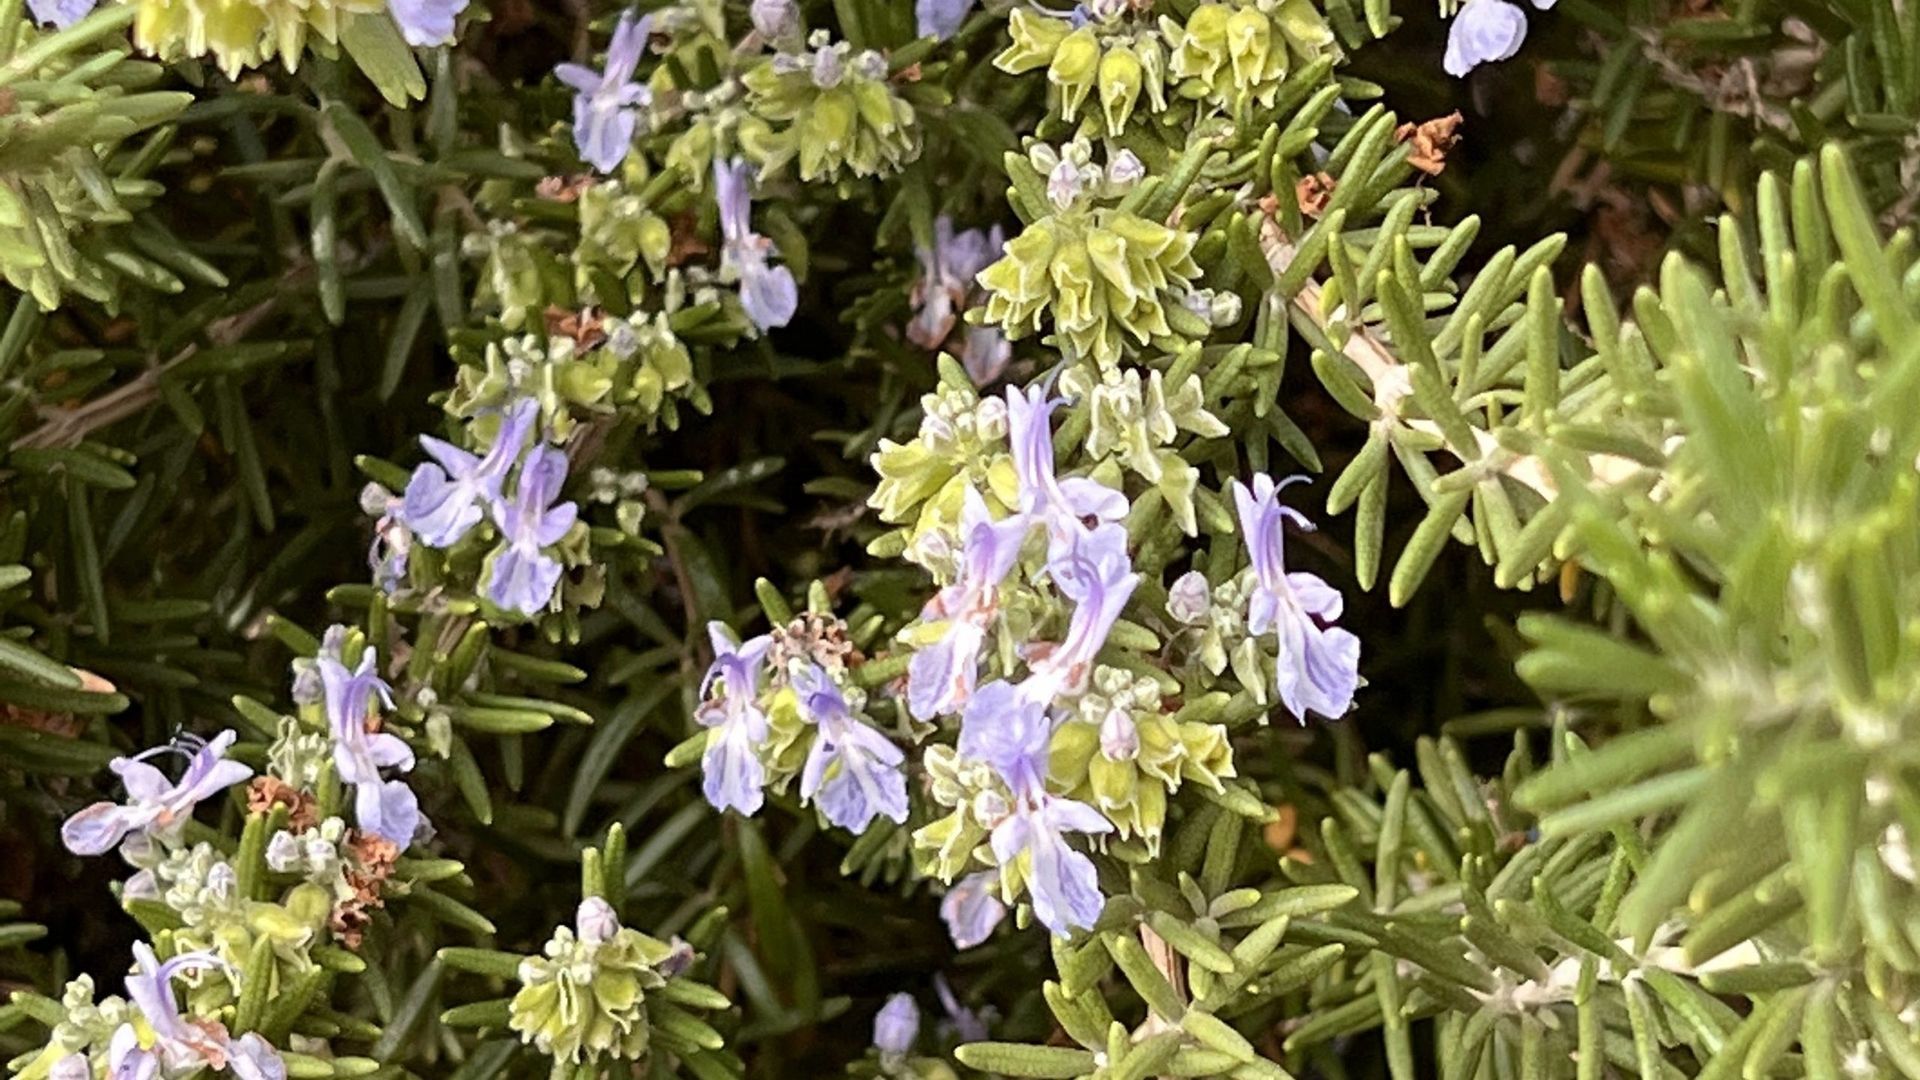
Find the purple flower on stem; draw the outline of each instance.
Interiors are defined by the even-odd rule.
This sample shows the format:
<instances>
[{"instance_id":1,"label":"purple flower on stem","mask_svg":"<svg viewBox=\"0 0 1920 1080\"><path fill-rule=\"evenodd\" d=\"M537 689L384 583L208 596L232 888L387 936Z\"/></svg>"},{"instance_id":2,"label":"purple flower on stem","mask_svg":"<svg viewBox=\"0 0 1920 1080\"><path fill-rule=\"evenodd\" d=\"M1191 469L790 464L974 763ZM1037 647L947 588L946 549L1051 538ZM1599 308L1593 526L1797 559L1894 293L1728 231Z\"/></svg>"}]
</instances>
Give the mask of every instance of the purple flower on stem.
<instances>
[{"instance_id":1,"label":"purple flower on stem","mask_svg":"<svg viewBox=\"0 0 1920 1080\"><path fill-rule=\"evenodd\" d=\"M1093 806L1049 794L1044 788L1052 725L1046 715L1047 705L1003 681L995 681L977 691L963 718L958 747L961 756L987 763L1004 780L1013 796L1012 811L992 828L989 844L1003 873L1014 869L1025 882L1036 917L1054 933L1066 937L1073 929L1093 926L1104 904L1092 860L1066 843L1066 833L1102 834L1113 827Z\"/></svg>"},{"instance_id":2,"label":"purple flower on stem","mask_svg":"<svg viewBox=\"0 0 1920 1080\"><path fill-rule=\"evenodd\" d=\"M132 838L157 839L170 845L177 840L198 803L252 776L251 767L224 757L238 737L234 731L226 729L209 742L185 733L173 742L129 757L116 757L108 765L126 787L128 801L125 805L102 801L94 804L69 817L60 829L64 845L76 855L99 855ZM176 754L187 758L187 766L178 781L171 781L147 759L164 754Z\"/></svg>"},{"instance_id":3,"label":"purple flower on stem","mask_svg":"<svg viewBox=\"0 0 1920 1080\"><path fill-rule=\"evenodd\" d=\"M999 587L1015 563L1028 530L1028 518L1019 514L994 522L980 493L970 486L964 492L960 532L962 547L957 580L941 589L921 612L924 620L946 620L949 625L939 640L916 652L909 666L909 706L914 717L926 721L964 706L974 687L981 648L999 608Z\"/></svg>"},{"instance_id":4,"label":"purple flower on stem","mask_svg":"<svg viewBox=\"0 0 1920 1080\"><path fill-rule=\"evenodd\" d=\"M1062 399L1048 397L1048 387L1037 385L1024 390L1010 388L1006 394L1011 453L1019 485L1020 511L1045 523L1049 538L1049 568L1054 568L1068 554L1079 536L1087 532L1084 519L1092 518L1101 523L1116 522L1126 515L1129 503L1123 494L1088 478L1072 477L1063 480L1056 477L1050 414Z\"/></svg>"},{"instance_id":5,"label":"purple flower on stem","mask_svg":"<svg viewBox=\"0 0 1920 1080\"><path fill-rule=\"evenodd\" d=\"M211 953L191 951L160 962L148 944L137 941L133 947L137 968L126 979L127 996L153 1033L151 1048L142 1048L135 1028L130 1023L117 1030L110 1043L109 1060L113 1080L148 1080L163 1073L180 1075L201 1068L230 1072L240 1080L285 1080L286 1066L274 1048L258 1033L249 1033L236 1040L230 1037L224 1026L215 1021L189 1020L180 1015L171 984L177 974L214 969L226 970L228 965Z\"/></svg>"},{"instance_id":6,"label":"purple flower on stem","mask_svg":"<svg viewBox=\"0 0 1920 1080\"><path fill-rule=\"evenodd\" d=\"M1341 595L1318 576L1305 572L1287 573L1284 558L1284 527L1288 520L1309 531L1314 527L1302 514L1278 502L1280 489L1305 477L1293 477L1277 483L1269 476L1255 475L1251 489L1238 481L1232 483L1240 524L1251 554L1256 580L1247 615L1248 631L1257 636L1274 629L1278 638L1277 689L1284 706L1303 723L1309 710L1334 720L1349 710L1358 685L1359 639L1342 628L1321 625L1338 619L1343 608Z\"/></svg>"},{"instance_id":7,"label":"purple flower on stem","mask_svg":"<svg viewBox=\"0 0 1920 1080\"><path fill-rule=\"evenodd\" d=\"M483 515L481 504L497 501L510 469L520 455L539 413L539 404L532 398L521 398L508 405L491 446L483 458L431 436L420 436L422 445L435 461L418 465L408 482L400 510L400 519L424 545L443 549L457 542Z\"/></svg>"},{"instance_id":8,"label":"purple flower on stem","mask_svg":"<svg viewBox=\"0 0 1920 1080\"><path fill-rule=\"evenodd\" d=\"M27 5L35 23L48 24L57 29L64 29L91 13L97 5L98 0L27 0Z\"/></svg>"},{"instance_id":9,"label":"purple flower on stem","mask_svg":"<svg viewBox=\"0 0 1920 1080\"><path fill-rule=\"evenodd\" d=\"M1467 0L1454 17L1450 29L1443 65L1447 73L1456 77L1463 76L1480 64L1507 60L1517 53L1527 35L1527 19L1522 9L1506 0ZM1551 8L1556 0L1532 0L1534 7L1543 10Z\"/></svg>"},{"instance_id":10,"label":"purple flower on stem","mask_svg":"<svg viewBox=\"0 0 1920 1080\"><path fill-rule=\"evenodd\" d=\"M946 924L955 947L962 950L971 948L986 941L1005 916L1006 908L997 895L998 875L991 871L980 871L964 877L950 888L940 904L940 914Z\"/></svg>"},{"instance_id":11,"label":"purple flower on stem","mask_svg":"<svg viewBox=\"0 0 1920 1080\"><path fill-rule=\"evenodd\" d=\"M918 37L929 37L943 41L957 33L967 17L977 5L978 0L916 0L915 7Z\"/></svg>"},{"instance_id":12,"label":"purple flower on stem","mask_svg":"<svg viewBox=\"0 0 1920 1080\"><path fill-rule=\"evenodd\" d=\"M1064 693L1077 693L1084 688L1099 653L1140 579L1133 571L1126 547L1126 532L1119 524L1104 524L1093 530L1082 530L1065 556L1055 563L1052 573L1059 591L1076 604L1063 641L1032 663L1033 676L1019 689L1039 701L1049 701Z\"/></svg>"},{"instance_id":13,"label":"purple flower on stem","mask_svg":"<svg viewBox=\"0 0 1920 1080\"><path fill-rule=\"evenodd\" d=\"M427 47L449 43L454 39L456 17L468 7L468 0L391 0L389 9L408 44L418 47Z\"/></svg>"},{"instance_id":14,"label":"purple flower on stem","mask_svg":"<svg viewBox=\"0 0 1920 1080\"><path fill-rule=\"evenodd\" d=\"M611 173L621 165L631 148L639 109L650 103L651 91L633 78L647 46L651 29L651 14L637 17L630 10L621 16L610 42L604 70L599 73L579 64L563 63L555 67L555 78L576 91L573 106L575 144L583 160L601 173Z\"/></svg>"},{"instance_id":15,"label":"purple flower on stem","mask_svg":"<svg viewBox=\"0 0 1920 1080\"><path fill-rule=\"evenodd\" d=\"M394 707L389 686L377 674L374 650L365 649L356 668L350 671L337 655L321 654L316 661L332 738L335 769L340 781L355 788L356 823L361 831L379 836L406 850L423 823L416 796L402 780L382 780L382 767L410 771L415 761L413 752L399 736L377 730L379 702L389 709Z\"/></svg>"},{"instance_id":16,"label":"purple flower on stem","mask_svg":"<svg viewBox=\"0 0 1920 1080\"><path fill-rule=\"evenodd\" d=\"M797 308L797 285L791 272L786 266L770 266L769 257L778 253L772 241L750 229L751 194L751 166L737 157L729 162L714 161L715 192L723 241L723 268L730 267L738 274L740 301L750 320L762 331L787 325Z\"/></svg>"},{"instance_id":17,"label":"purple flower on stem","mask_svg":"<svg viewBox=\"0 0 1920 1080\"><path fill-rule=\"evenodd\" d=\"M571 502L553 505L568 474L568 460L564 451L542 444L531 449L520 468L513 497L490 503L493 519L506 542L490 556L485 587L488 598L499 607L528 617L548 606L563 571L560 563L542 550L559 542L575 524L578 506Z\"/></svg>"},{"instance_id":18,"label":"purple flower on stem","mask_svg":"<svg viewBox=\"0 0 1920 1080\"><path fill-rule=\"evenodd\" d=\"M908 814L902 750L874 728L854 716L837 686L818 665L810 664L794 675L792 684L799 697L801 712L816 724L816 735L802 771L800 791L803 801L814 803L831 823L860 834L878 815L903 824Z\"/></svg>"},{"instance_id":19,"label":"purple flower on stem","mask_svg":"<svg viewBox=\"0 0 1920 1080\"><path fill-rule=\"evenodd\" d=\"M714 620L708 627L715 658L699 689L704 700L695 717L709 731L702 757L703 792L708 802L718 810L734 809L749 817L760 809L764 801L765 769L757 751L768 735L768 719L758 704L760 669L773 640L767 635L760 635L736 646L727 635L725 624ZM720 698L707 697L716 684L724 691Z\"/></svg>"}]
</instances>

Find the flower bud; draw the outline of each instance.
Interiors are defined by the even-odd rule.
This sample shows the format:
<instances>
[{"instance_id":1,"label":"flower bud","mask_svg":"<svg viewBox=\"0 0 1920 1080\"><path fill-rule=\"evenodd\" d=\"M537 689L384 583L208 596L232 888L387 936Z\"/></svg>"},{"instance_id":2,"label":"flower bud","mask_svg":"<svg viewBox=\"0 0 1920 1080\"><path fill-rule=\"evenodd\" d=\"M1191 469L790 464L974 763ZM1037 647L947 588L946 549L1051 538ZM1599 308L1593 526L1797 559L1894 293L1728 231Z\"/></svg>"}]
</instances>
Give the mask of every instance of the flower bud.
<instances>
[{"instance_id":1,"label":"flower bud","mask_svg":"<svg viewBox=\"0 0 1920 1080\"><path fill-rule=\"evenodd\" d=\"M1142 85L1142 67L1136 53L1127 46L1117 46L1107 50L1100 62L1098 80L1101 104L1109 134L1117 134L1123 130L1130 116Z\"/></svg>"},{"instance_id":2,"label":"flower bud","mask_svg":"<svg viewBox=\"0 0 1920 1080\"><path fill-rule=\"evenodd\" d=\"M1139 731L1131 715L1124 709L1115 708L1109 711L1100 727L1100 746L1102 755L1112 761L1130 760L1138 754L1140 748Z\"/></svg>"},{"instance_id":3,"label":"flower bud","mask_svg":"<svg viewBox=\"0 0 1920 1080\"><path fill-rule=\"evenodd\" d=\"M578 906L576 913L576 933L581 941L593 944L603 943L611 939L620 929L619 919L609 903L601 897L591 896L584 899Z\"/></svg>"},{"instance_id":4,"label":"flower bud","mask_svg":"<svg viewBox=\"0 0 1920 1080\"><path fill-rule=\"evenodd\" d=\"M796 36L800 28L800 14L795 0L753 0L750 9L750 19L756 31L764 38L770 41L776 41Z\"/></svg>"},{"instance_id":5,"label":"flower bud","mask_svg":"<svg viewBox=\"0 0 1920 1080\"><path fill-rule=\"evenodd\" d=\"M1070 120L1075 117L1095 83L1101 56L1101 48L1092 30L1083 26L1066 37L1055 52L1047 73L1050 83L1061 88L1063 95L1063 115Z\"/></svg>"},{"instance_id":6,"label":"flower bud","mask_svg":"<svg viewBox=\"0 0 1920 1080\"><path fill-rule=\"evenodd\" d=\"M1167 610L1174 619L1186 625L1201 625L1206 621L1211 605L1211 591L1205 575L1199 571L1189 571L1174 582L1169 590Z\"/></svg>"},{"instance_id":7,"label":"flower bud","mask_svg":"<svg viewBox=\"0 0 1920 1080\"><path fill-rule=\"evenodd\" d=\"M873 1044L879 1051L883 1060L898 1060L906 1055L917 1037L920 1021L919 1009L912 996L905 993L896 993L890 997L874 1019Z\"/></svg>"}]
</instances>

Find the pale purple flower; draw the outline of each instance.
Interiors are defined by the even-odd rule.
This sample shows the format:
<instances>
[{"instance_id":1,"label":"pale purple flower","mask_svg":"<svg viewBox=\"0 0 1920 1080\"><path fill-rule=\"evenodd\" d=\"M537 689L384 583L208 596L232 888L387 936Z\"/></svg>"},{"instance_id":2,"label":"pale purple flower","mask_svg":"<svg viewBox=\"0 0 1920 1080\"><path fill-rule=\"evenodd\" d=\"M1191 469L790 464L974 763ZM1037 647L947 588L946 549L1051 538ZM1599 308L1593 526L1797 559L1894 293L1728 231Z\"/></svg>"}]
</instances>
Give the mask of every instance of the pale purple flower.
<instances>
[{"instance_id":1,"label":"pale purple flower","mask_svg":"<svg viewBox=\"0 0 1920 1080\"><path fill-rule=\"evenodd\" d=\"M1045 784L1052 724L1047 717L1047 704L1000 680L978 690L963 718L958 747L961 756L989 764L1009 788L1014 802L1007 816L993 825L989 844L1002 873L1013 871L1023 880L1036 917L1054 933L1066 937L1073 929L1092 927L1105 903L1091 859L1066 844L1065 833L1102 834L1113 827L1093 806L1048 794Z\"/></svg>"},{"instance_id":2,"label":"pale purple flower","mask_svg":"<svg viewBox=\"0 0 1920 1080\"><path fill-rule=\"evenodd\" d=\"M58 29L64 29L92 12L99 0L27 0L27 6L36 23L49 24Z\"/></svg>"},{"instance_id":3,"label":"pale purple flower","mask_svg":"<svg viewBox=\"0 0 1920 1080\"><path fill-rule=\"evenodd\" d=\"M57 1060L47 1072L47 1080L92 1080L91 1062L85 1053L73 1052ZM142 1076L132 1072L125 1072L115 1065L110 1057L110 1080L140 1080L149 1080L150 1074ZM134 1034L130 1026L123 1027L130 1035ZM137 1035L134 1042L137 1048Z\"/></svg>"},{"instance_id":4,"label":"pale purple flower","mask_svg":"<svg viewBox=\"0 0 1920 1080\"><path fill-rule=\"evenodd\" d=\"M356 668L350 671L337 656L323 654L316 658L332 740L335 769L340 781L355 788L356 821L360 831L383 837L405 851L423 824L416 796L402 780L382 780L381 768L411 771L415 761L411 748L396 735L368 728L378 724L380 702L390 709L394 707L389 686L377 675L375 653L370 647L363 652Z\"/></svg>"},{"instance_id":5,"label":"pale purple flower","mask_svg":"<svg viewBox=\"0 0 1920 1080\"><path fill-rule=\"evenodd\" d=\"M1318 576L1303 572L1287 573L1284 557L1284 527L1288 520L1309 531L1314 527L1301 513L1279 503L1279 490L1305 477L1296 477L1277 483L1269 476L1256 474L1251 489L1236 480L1233 487L1240 525L1250 551L1256 581L1247 612L1247 629L1257 636L1273 630L1278 638L1277 691L1289 712L1304 722L1309 711L1334 720L1348 711L1358 686L1359 639L1346 630L1328 625L1339 618L1343 607L1341 595Z\"/></svg>"},{"instance_id":6,"label":"pale purple flower","mask_svg":"<svg viewBox=\"0 0 1920 1080\"><path fill-rule=\"evenodd\" d=\"M916 0L915 8L918 36L935 38L943 41L957 33L967 17L977 5L978 0Z\"/></svg>"},{"instance_id":7,"label":"pale purple flower","mask_svg":"<svg viewBox=\"0 0 1920 1080\"><path fill-rule=\"evenodd\" d=\"M421 444L435 461L419 465L412 474L403 497L399 518L422 543L435 548L446 548L457 542L483 515L482 505L497 500L510 470L518 458L539 413L538 401L521 397L506 408L494 440L483 458L432 436L420 436Z\"/></svg>"},{"instance_id":8,"label":"pale purple flower","mask_svg":"<svg viewBox=\"0 0 1920 1080\"><path fill-rule=\"evenodd\" d=\"M905 329L908 339L928 350L940 350L960 324L959 316L981 293L975 276L995 260L1004 244L1004 233L1000 226L955 232L950 219L943 214L935 220L934 246L915 250L921 269L909 295L916 312ZM959 358L977 387L994 382L1011 358L1012 346L995 326L965 326Z\"/></svg>"},{"instance_id":9,"label":"pale purple flower","mask_svg":"<svg viewBox=\"0 0 1920 1080\"><path fill-rule=\"evenodd\" d=\"M955 1036L963 1043L985 1041L989 1035L988 1022L993 1013L990 1008L977 1012L961 1004L952 990L944 974L936 973L933 980L937 995Z\"/></svg>"},{"instance_id":10,"label":"pale purple flower","mask_svg":"<svg viewBox=\"0 0 1920 1080\"><path fill-rule=\"evenodd\" d=\"M909 339L927 349L938 349L954 329L958 316L978 286L974 278L997 258L1004 243L1004 232L998 224L987 230L971 229L956 232L948 215L939 215L934 222L934 246L915 249L921 272L909 294L916 313L905 329Z\"/></svg>"},{"instance_id":11,"label":"pale purple flower","mask_svg":"<svg viewBox=\"0 0 1920 1080\"><path fill-rule=\"evenodd\" d=\"M1006 396L1011 454L1019 486L1020 511L1044 523L1049 534L1049 569L1057 565L1087 530L1084 519L1091 518L1100 523L1117 522L1129 511L1126 496L1089 478L1073 477L1062 479L1056 477L1050 415L1061 399L1049 397L1047 386L1037 385L1024 390L1009 388Z\"/></svg>"},{"instance_id":12,"label":"pale purple flower","mask_svg":"<svg viewBox=\"0 0 1920 1080\"><path fill-rule=\"evenodd\" d=\"M907 820L907 801L902 750L874 728L854 716L839 689L818 665L810 664L796 672L791 682L799 697L801 712L816 725L815 737L802 771L800 791L803 801L815 804L829 822L859 834L877 817L885 817L897 824Z\"/></svg>"},{"instance_id":13,"label":"pale purple flower","mask_svg":"<svg viewBox=\"0 0 1920 1080\"><path fill-rule=\"evenodd\" d=\"M752 322L762 331L787 325L797 308L797 283L788 267L769 265L769 258L778 252L771 240L751 230L751 165L737 157L729 162L714 160L715 193L723 242L723 269L730 267L738 276L741 305Z\"/></svg>"},{"instance_id":14,"label":"pale purple flower","mask_svg":"<svg viewBox=\"0 0 1920 1080\"><path fill-rule=\"evenodd\" d=\"M752 0L749 11L750 21L760 36L768 41L779 41L799 36L800 18L797 0Z\"/></svg>"},{"instance_id":15,"label":"pale purple flower","mask_svg":"<svg viewBox=\"0 0 1920 1080\"><path fill-rule=\"evenodd\" d=\"M1117 524L1104 524L1093 530L1081 530L1064 556L1054 563L1052 573L1057 589L1075 604L1064 640L1031 663L1033 675L1020 690L1042 701L1083 690L1094 666L1094 661L1139 582L1127 552L1125 528Z\"/></svg>"},{"instance_id":16,"label":"pale purple flower","mask_svg":"<svg viewBox=\"0 0 1920 1080\"><path fill-rule=\"evenodd\" d=\"M918 719L929 720L962 707L973 691L982 647L999 609L999 587L1017 560L1030 522L1020 513L999 521L993 520L981 495L969 485L964 492L960 527L961 549L959 570L954 581L940 590L921 612L923 621L947 620L946 632L936 641L916 652L909 666L908 700L911 712Z\"/></svg>"},{"instance_id":17,"label":"pale purple flower","mask_svg":"<svg viewBox=\"0 0 1920 1080\"><path fill-rule=\"evenodd\" d=\"M138 941L133 947L137 969L126 978L127 997L153 1033L152 1049L142 1049L131 1023L117 1030L110 1045L109 1062L112 1077L149 1079L161 1073L182 1075L201 1068L230 1072L240 1080L285 1080L287 1070L280 1056L262 1036L253 1032L233 1040L221 1023L181 1017L171 983L177 974L213 969L228 970L226 963L209 952L189 952L160 963L150 946Z\"/></svg>"},{"instance_id":18,"label":"pale purple flower","mask_svg":"<svg viewBox=\"0 0 1920 1080\"><path fill-rule=\"evenodd\" d=\"M942 900L939 913L946 924L955 947L964 951L985 942L1006 915L1006 908L997 894L999 875L993 871L979 871L963 878L952 886Z\"/></svg>"},{"instance_id":19,"label":"pale purple flower","mask_svg":"<svg viewBox=\"0 0 1920 1080\"><path fill-rule=\"evenodd\" d=\"M1012 358L1012 345L998 327L991 325L970 326L966 328L959 360L975 386L985 386L997 380Z\"/></svg>"},{"instance_id":20,"label":"pale purple flower","mask_svg":"<svg viewBox=\"0 0 1920 1080\"><path fill-rule=\"evenodd\" d=\"M583 161L602 173L610 173L617 169L630 151L637 124L637 111L651 102L650 88L635 81L636 70L648 44L651 28L651 14L636 17L631 10L622 15L612 35L604 70L599 72L578 64L564 62L555 67L555 77L574 90L574 141Z\"/></svg>"},{"instance_id":21,"label":"pale purple flower","mask_svg":"<svg viewBox=\"0 0 1920 1080\"><path fill-rule=\"evenodd\" d=\"M403 500L395 496L380 484L370 482L362 490L360 499L362 511L377 518L368 553L368 561L377 585L385 592L391 594L399 590L406 580L413 534L401 520Z\"/></svg>"},{"instance_id":22,"label":"pale purple flower","mask_svg":"<svg viewBox=\"0 0 1920 1080\"><path fill-rule=\"evenodd\" d=\"M184 733L172 743L147 750L132 757L115 757L108 766L124 784L128 796L125 805L105 801L93 804L68 818L61 828L63 844L76 855L99 855L131 839L156 839L168 845L175 843L199 803L252 776L251 767L224 757L238 737L234 731L226 729L209 742ZM178 781L171 781L147 760L166 753L186 757L187 765Z\"/></svg>"},{"instance_id":23,"label":"pale purple flower","mask_svg":"<svg viewBox=\"0 0 1920 1080\"><path fill-rule=\"evenodd\" d=\"M505 542L489 558L485 588L488 598L500 608L529 617L548 606L562 573L562 565L543 550L557 543L572 529L577 517L577 506L571 502L554 505L568 474L568 458L562 450L541 444L530 450L520 468L512 498L493 501L489 508Z\"/></svg>"},{"instance_id":24,"label":"pale purple flower","mask_svg":"<svg viewBox=\"0 0 1920 1080\"><path fill-rule=\"evenodd\" d=\"M468 7L468 0L390 0L389 9L408 44L418 47L427 47L450 43L454 38L455 20Z\"/></svg>"},{"instance_id":25,"label":"pale purple flower","mask_svg":"<svg viewBox=\"0 0 1920 1080\"><path fill-rule=\"evenodd\" d=\"M1456 77L1465 75L1479 64L1504 61L1515 55L1523 43L1527 32L1527 19L1521 8L1504 0L1467 0L1454 17L1450 29L1443 65L1447 73ZM1543 10L1551 8L1556 0L1532 0L1534 7Z\"/></svg>"},{"instance_id":26,"label":"pale purple flower","mask_svg":"<svg viewBox=\"0 0 1920 1080\"><path fill-rule=\"evenodd\" d=\"M759 756L759 748L768 736L768 720L758 703L760 670L773 639L763 634L735 646L722 623L714 620L708 627L715 658L699 688L704 701L695 714L698 722L709 729L702 757L704 796L716 810L734 809L751 817L764 803L765 768ZM717 684L724 691L717 699L707 696Z\"/></svg>"},{"instance_id":27,"label":"pale purple flower","mask_svg":"<svg viewBox=\"0 0 1920 1080\"><path fill-rule=\"evenodd\" d=\"M907 1055L918 1035L920 1024L920 1011L913 997L905 992L892 994L875 1017L872 1041L883 1061L898 1062Z\"/></svg>"}]
</instances>

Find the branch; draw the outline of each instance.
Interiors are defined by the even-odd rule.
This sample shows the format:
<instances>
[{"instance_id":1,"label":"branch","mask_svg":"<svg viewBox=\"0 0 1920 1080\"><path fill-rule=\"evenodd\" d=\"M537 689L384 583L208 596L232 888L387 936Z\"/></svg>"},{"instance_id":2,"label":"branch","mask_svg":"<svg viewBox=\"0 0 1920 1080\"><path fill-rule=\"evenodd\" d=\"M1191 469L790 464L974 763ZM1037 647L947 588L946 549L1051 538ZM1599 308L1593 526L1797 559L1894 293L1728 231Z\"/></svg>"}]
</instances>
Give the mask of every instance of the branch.
<instances>
[{"instance_id":1,"label":"branch","mask_svg":"<svg viewBox=\"0 0 1920 1080\"><path fill-rule=\"evenodd\" d=\"M1381 415L1379 422L1398 425L1446 440L1436 423L1428 419L1401 416L1400 403L1411 394L1410 372L1366 326L1354 325L1341 351L1371 380L1374 403ZM1534 455L1510 455L1485 429L1473 428L1475 446L1470 454L1466 448L1447 446L1448 450L1465 465L1475 465L1500 472L1550 501L1558 496L1557 484L1546 461ZM1262 223L1259 240L1263 254L1276 275L1282 274L1291 263L1297 251L1270 214ZM1641 469L1637 462L1611 454L1590 454L1587 461L1595 479L1607 485L1621 483ZM1311 277L1291 300L1294 305L1324 331L1329 324L1321 311L1322 285ZM1493 465L1500 457L1509 458L1503 464Z\"/></svg>"}]
</instances>

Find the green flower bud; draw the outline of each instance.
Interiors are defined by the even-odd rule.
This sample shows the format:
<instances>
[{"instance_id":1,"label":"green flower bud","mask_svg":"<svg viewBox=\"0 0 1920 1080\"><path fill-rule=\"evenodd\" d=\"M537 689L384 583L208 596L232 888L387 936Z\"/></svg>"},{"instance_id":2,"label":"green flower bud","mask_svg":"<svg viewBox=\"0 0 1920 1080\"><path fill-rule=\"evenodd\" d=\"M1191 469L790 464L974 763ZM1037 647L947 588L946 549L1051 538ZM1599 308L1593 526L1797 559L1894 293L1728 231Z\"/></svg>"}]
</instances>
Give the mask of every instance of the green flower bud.
<instances>
[{"instance_id":1,"label":"green flower bud","mask_svg":"<svg viewBox=\"0 0 1920 1080\"><path fill-rule=\"evenodd\" d=\"M1061 44L1074 30L1066 20L1036 13L1022 6L1013 8L1010 16L1009 29L1012 44L994 59L995 66L1010 74L1020 74L1048 66Z\"/></svg>"},{"instance_id":2,"label":"green flower bud","mask_svg":"<svg viewBox=\"0 0 1920 1080\"><path fill-rule=\"evenodd\" d=\"M1098 79L1102 111L1110 134L1123 130L1132 112L1143 82L1143 68L1138 56L1132 48L1117 46L1108 50L1101 60Z\"/></svg>"},{"instance_id":3,"label":"green flower bud","mask_svg":"<svg viewBox=\"0 0 1920 1080\"><path fill-rule=\"evenodd\" d=\"M1069 122L1076 117L1087 96L1094 87L1101 58L1101 48L1091 27L1082 27L1066 37L1055 52L1048 70L1048 81L1062 91L1062 114Z\"/></svg>"}]
</instances>

